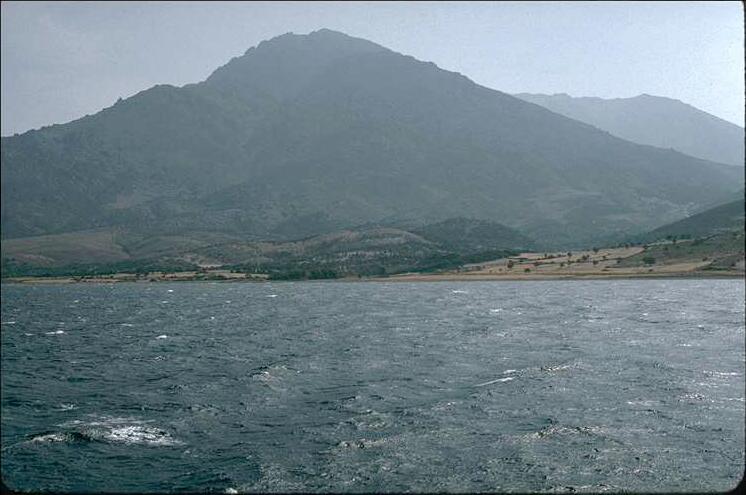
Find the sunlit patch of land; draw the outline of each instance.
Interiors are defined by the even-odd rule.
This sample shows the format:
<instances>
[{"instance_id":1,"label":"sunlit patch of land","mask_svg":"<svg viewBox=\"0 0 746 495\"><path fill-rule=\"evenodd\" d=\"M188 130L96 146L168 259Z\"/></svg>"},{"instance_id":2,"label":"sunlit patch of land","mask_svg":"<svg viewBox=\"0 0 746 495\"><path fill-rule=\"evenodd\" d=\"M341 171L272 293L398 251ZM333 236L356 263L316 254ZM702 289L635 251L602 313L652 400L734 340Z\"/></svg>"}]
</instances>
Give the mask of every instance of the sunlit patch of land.
<instances>
[{"instance_id":1,"label":"sunlit patch of land","mask_svg":"<svg viewBox=\"0 0 746 495\"><path fill-rule=\"evenodd\" d=\"M527 252L520 255L478 264L466 265L458 269L431 274L409 273L388 277L388 280L500 280L587 278L620 278L690 276L708 277L713 276L744 276L743 253L728 253L719 257L700 256L696 249L687 248L692 242L679 243L682 253L667 255L670 251L677 249L677 244L669 242L648 246L638 246L546 253ZM727 260L727 265L715 266L721 260Z\"/></svg>"}]
</instances>

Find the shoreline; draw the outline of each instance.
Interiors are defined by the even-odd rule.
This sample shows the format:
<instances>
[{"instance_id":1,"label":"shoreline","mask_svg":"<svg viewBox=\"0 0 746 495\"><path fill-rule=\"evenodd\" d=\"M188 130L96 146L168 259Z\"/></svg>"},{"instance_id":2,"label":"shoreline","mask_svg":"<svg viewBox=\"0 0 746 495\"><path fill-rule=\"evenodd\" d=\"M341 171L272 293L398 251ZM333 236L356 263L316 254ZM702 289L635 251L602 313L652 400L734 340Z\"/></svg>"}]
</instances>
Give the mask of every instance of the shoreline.
<instances>
[{"instance_id":1,"label":"shoreline","mask_svg":"<svg viewBox=\"0 0 746 495\"><path fill-rule=\"evenodd\" d=\"M100 284L121 283L156 283L171 282L234 283L322 282L452 282L508 281L593 280L634 279L746 279L746 272L736 271L701 271L645 273L586 273L550 275L546 274L479 274L449 273L427 274L421 273L401 274L384 277L347 277L331 279L267 280L244 278L208 279L169 277L145 280L132 277L127 274L115 274L109 277L78 278L74 277L16 277L1 279L2 284L37 285Z\"/></svg>"}]
</instances>

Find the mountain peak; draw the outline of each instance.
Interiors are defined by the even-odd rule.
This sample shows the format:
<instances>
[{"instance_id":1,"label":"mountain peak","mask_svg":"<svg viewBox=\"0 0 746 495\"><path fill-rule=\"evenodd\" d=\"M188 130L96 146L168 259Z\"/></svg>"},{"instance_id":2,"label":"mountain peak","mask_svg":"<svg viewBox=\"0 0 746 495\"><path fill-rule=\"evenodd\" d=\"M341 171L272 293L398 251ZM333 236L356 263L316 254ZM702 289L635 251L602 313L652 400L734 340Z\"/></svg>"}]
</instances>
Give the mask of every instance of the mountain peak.
<instances>
[{"instance_id":1,"label":"mountain peak","mask_svg":"<svg viewBox=\"0 0 746 495\"><path fill-rule=\"evenodd\" d=\"M281 100L294 96L304 84L340 60L349 57L362 56L367 54L388 51L386 48L366 40L328 29L322 29L306 34L287 33L262 42L246 51L242 56L236 57L223 66L214 71L205 82L214 88L226 90L238 94L255 94L255 90L271 95Z\"/></svg>"}]
</instances>

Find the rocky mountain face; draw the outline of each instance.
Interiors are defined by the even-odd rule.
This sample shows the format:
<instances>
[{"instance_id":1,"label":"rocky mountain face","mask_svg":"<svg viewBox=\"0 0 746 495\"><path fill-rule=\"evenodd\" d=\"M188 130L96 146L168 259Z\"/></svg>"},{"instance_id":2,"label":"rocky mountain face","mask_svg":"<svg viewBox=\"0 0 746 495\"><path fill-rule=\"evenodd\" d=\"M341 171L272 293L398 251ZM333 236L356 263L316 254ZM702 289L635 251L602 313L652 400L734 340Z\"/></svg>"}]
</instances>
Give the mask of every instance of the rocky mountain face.
<instances>
[{"instance_id":1,"label":"rocky mountain face","mask_svg":"<svg viewBox=\"0 0 746 495\"><path fill-rule=\"evenodd\" d=\"M618 240L679 219L743 186L743 169L688 156L676 151L637 144L501 92L479 86L464 76L371 43L326 29L306 35L287 34L259 44L215 71L206 81L181 87L155 86L88 117L2 139L2 235L4 239L82 231L108 230L122 237L213 235L247 240L289 240L353 228L394 227L412 229L458 217L503 224L546 246L569 246Z\"/></svg>"}]
</instances>

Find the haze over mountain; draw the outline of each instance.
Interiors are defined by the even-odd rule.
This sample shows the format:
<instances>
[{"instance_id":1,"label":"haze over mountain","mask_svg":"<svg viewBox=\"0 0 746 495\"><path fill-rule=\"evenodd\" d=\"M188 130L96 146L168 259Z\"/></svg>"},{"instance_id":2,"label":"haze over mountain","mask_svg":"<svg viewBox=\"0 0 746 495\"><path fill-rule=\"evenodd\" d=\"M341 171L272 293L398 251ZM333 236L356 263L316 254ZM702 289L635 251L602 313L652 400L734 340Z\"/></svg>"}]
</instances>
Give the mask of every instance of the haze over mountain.
<instances>
[{"instance_id":1,"label":"haze over mountain","mask_svg":"<svg viewBox=\"0 0 746 495\"><path fill-rule=\"evenodd\" d=\"M743 186L743 169L697 159L675 151L636 144L504 93L479 86L466 77L342 33L322 29L307 35L286 34L262 43L217 69L206 81L181 87L158 85L88 117L2 139L2 233L3 239L107 228L121 236L177 236L202 239L226 235L251 240L289 240L363 225L413 228L459 216L504 224L545 245L577 245L628 236L677 220Z\"/></svg>"},{"instance_id":2,"label":"haze over mountain","mask_svg":"<svg viewBox=\"0 0 746 495\"><path fill-rule=\"evenodd\" d=\"M678 100L645 94L630 98L603 99L596 97L572 97L566 94L556 94L552 95L521 93L513 96L542 106L562 115L587 123L629 141L665 148L672 148L688 155L712 161L744 167L744 128L705 112Z\"/></svg>"}]
</instances>

